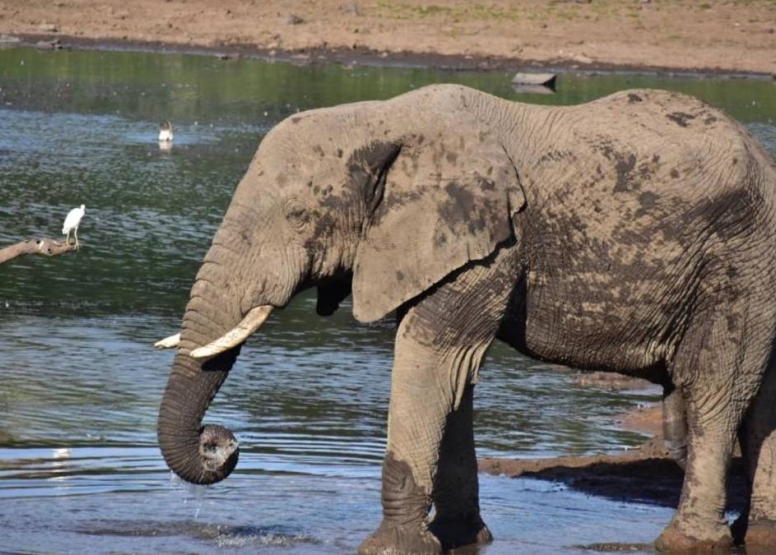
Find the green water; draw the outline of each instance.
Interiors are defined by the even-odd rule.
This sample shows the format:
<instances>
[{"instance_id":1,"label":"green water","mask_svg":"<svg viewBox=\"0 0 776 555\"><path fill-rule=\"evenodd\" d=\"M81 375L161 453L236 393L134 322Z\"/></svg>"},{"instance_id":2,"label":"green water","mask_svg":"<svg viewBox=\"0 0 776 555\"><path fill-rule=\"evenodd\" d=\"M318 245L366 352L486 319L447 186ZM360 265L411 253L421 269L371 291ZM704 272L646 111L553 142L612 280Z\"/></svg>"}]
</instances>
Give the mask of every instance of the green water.
<instances>
[{"instance_id":1,"label":"green water","mask_svg":"<svg viewBox=\"0 0 776 555\"><path fill-rule=\"evenodd\" d=\"M174 54L83 51L46 52L23 48L0 50L0 245L38 235L59 236L65 213L75 205L86 204L79 252L56 258L25 257L0 267L0 443L0 549L30 553L71 552L204 553L349 553L379 521L379 473L384 442L392 343L391 325L358 326L345 308L329 320L316 317L313 297L304 294L251 338L207 419L233 428L243 447L238 471L224 483L203 492L172 484L156 445L154 421L173 353L152 350L152 342L176 331L192 280L232 194L263 135L278 121L300 110L360 100L387 98L430 83L457 82L514 100L568 104L589 100L626 87L660 87L694 94L738 118L772 153L776 152L776 86L773 82L620 75L590 76L561 75L556 95L519 95L510 86L511 73L448 72L410 68L311 66ZM573 372L547 368L496 345L485 364L475 403L477 443L482 456L530 457L618 450L639 444L642 436L615 428L611 419L638 404L656 399L656 390L617 392L577 387ZM591 498L560 485L482 477L483 511L497 539L487 555L514 553L580 553L576 545L600 542L648 542L668 523L670 509ZM160 120L172 119L176 136L172 150L162 151L155 140Z\"/></svg>"},{"instance_id":2,"label":"green water","mask_svg":"<svg viewBox=\"0 0 776 555\"><path fill-rule=\"evenodd\" d=\"M477 72L387 67L346 67L330 64L309 66L267 62L250 59L221 60L216 57L128 52L68 51L49 52L26 49L11 49L0 53L0 76L6 84L0 100L17 108L29 107L38 110L112 114L156 120L169 118L178 123L246 122L252 125L275 121L295 111L369 99L385 99L431 83L459 83L503 97L548 104L575 104L627 88L640 87L669 89L694 95L724 110L743 123L772 121L776 110L776 81L769 79L718 79L702 77L662 77L654 75L613 74L589 75L560 74L556 95L516 94L509 83L513 72Z\"/></svg>"}]
</instances>

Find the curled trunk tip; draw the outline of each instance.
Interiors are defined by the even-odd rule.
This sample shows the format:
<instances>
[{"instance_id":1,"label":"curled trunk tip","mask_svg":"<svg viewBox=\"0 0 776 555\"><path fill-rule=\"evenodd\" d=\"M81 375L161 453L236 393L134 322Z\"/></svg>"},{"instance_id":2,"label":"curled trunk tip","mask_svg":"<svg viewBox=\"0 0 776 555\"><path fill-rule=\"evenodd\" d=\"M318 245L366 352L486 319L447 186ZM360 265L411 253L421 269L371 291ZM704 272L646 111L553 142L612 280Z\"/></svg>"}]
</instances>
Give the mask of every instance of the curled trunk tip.
<instances>
[{"instance_id":1,"label":"curled trunk tip","mask_svg":"<svg viewBox=\"0 0 776 555\"><path fill-rule=\"evenodd\" d=\"M157 431L159 446L166 463L185 482L204 485L215 483L227 477L235 468L239 455L238 443L232 432L223 426L211 425L202 426L202 419L213 398L227 377L236 357L236 351L219 356L208 364L210 368L206 369L186 354L178 352L170 374L160 408Z\"/></svg>"},{"instance_id":2,"label":"curled trunk tip","mask_svg":"<svg viewBox=\"0 0 776 555\"><path fill-rule=\"evenodd\" d=\"M169 467L184 481L199 485L210 485L221 481L228 477L236 467L239 457L239 444L231 431L223 426L215 425L206 425L199 430L198 451L197 456L193 457L184 450L168 449L162 448L163 455ZM166 442L162 440L160 431L160 444L164 446Z\"/></svg>"}]
</instances>

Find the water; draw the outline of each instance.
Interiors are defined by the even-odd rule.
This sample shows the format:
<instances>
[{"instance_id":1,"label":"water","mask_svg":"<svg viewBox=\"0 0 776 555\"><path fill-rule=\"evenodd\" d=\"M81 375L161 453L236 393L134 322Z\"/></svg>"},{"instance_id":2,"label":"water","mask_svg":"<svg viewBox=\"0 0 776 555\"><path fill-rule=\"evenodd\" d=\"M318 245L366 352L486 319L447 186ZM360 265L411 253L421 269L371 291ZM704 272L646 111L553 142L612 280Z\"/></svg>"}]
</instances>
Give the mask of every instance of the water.
<instances>
[{"instance_id":1,"label":"water","mask_svg":"<svg viewBox=\"0 0 776 555\"><path fill-rule=\"evenodd\" d=\"M156 414L173 354L152 349L152 342L177 331L192 280L236 185L264 133L285 116L309 108L390 96L433 82L460 82L508 98L572 104L633 86L663 87L694 94L738 117L772 152L776 151L776 84L770 82L628 76L562 77L557 96L519 96L510 89L508 73L451 73L403 68L306 67L246 60L224 62L210 57L117 52L47 52L0 49L0 246L36 235L58 236L66 211L84 202L87 211L79 233L83 250L57 258L25 257L0 267L0 339L5 364L0 373L0 551L19 553L195 553L350 554L379 521L379 475L384 443L393 332L390 324L356 325L347 305L329 320L315 316L313 296L304 294L251 338L206 419L232 428L241 441L240 465L228 480L211 488L191 488L172 479L156 447ZM577 387L573 372L527 360L497 344L486 362L475 402L478 453L483 456L534 457L618 450L640 444L643 436L615 428L611 417L656 397L656 390L614 392ZM586 553L582 546L607 542L648 543L670 519L671 509L597 499L555 483L481 476L483 513L498 541L482 553ZM170 118L177 138L171 151L161 152L155 140L159 120Z\"/></svg>"}]
</instances>

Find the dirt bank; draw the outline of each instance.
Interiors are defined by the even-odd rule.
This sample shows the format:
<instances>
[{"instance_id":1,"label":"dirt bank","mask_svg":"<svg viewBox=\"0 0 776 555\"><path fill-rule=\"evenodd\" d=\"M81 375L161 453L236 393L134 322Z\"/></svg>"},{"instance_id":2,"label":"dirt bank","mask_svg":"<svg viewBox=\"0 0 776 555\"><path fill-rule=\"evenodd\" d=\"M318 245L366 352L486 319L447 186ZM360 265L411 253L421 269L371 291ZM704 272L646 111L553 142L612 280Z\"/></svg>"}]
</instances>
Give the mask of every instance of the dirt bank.
<instances>
[{"instance_id":1,"label":"dirt bank","mask_svg":"<svg viewBox=\"0 0 776 555\"><path fill-rule=\"evenodd\" d=\"M527 477L564 483L572 489L585 493L604 497L619 501L652 503L664 506L677 507L682 486L683 472L667 455L662 445L662 438L656 437L644 443L640 448L616 454L607 454L579 457L563 457L540 459L480 459L479 464L480 472L513 477ZM744 471L741 458L735 458L728 486L729 506L740 510L745 504L745 490Z\"/></svg>"},{"instance_id":2,"label":"dirt bank","mask_svg":"<svg viewBox=\"0 0 776 555\"><path fill-rule=\"evenodd\" d=\"M636 449L619 452L577 457L558 457L538 459L479 459L480 472L513 477L527 477L564 483L570 488L584 493L605 497L619 501L652 503L664 506L676 507L680 496L684 472L669 456L663 445L662 430L662 410L660 406L647 406L623 415L618 421L623 428L642 432L653 436ZM741 510L745 503L745 488L744 469L740 457L735 457L728 486L728 507Z\"/></svg>"},{"instance_id":3,"label":"dirt bank","mask_svg":"<svg viewBox=\"0 0 776 555\"><path fill-rule=\"evenodd\" d=\"M331 56L340 60L399 61L428 65L481 68L550 65L585 68L609 67L776 73L776 3L772 0L739 0L703 2L656 0L486 0L257 0L136 0L130 3L123 0L0 0L0 34L73 38L85 43L118 41L156 47L165 44L188 48L201 47L275 55L291 52L301 60Z\"/></svg>"}]
</instances>

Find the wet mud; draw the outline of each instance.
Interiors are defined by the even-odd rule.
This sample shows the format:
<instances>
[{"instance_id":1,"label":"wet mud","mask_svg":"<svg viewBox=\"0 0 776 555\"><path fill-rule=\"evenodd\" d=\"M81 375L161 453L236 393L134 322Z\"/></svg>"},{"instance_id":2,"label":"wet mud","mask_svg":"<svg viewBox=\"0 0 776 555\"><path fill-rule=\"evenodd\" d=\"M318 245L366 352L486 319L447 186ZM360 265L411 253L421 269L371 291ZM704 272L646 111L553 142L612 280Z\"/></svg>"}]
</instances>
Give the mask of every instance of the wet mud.
<instances>
[{"instance_id":1,"label":"wet mud","mask_svg":"<svg viewBox=\"0 0 776 555\"><path fill-rule=\"evenodd\" d=\"M653 437L637 448L619 453L574 457L558 457L531 459L507 459L485 458L479 460L479 471L494 475L503 475L515 478L531 478L562 483L570 489L616 501L645 503L674 508L678 505L684 475L683 471L668 455L661 437ZM736 457L733 462L728 485L728 509L738 511L743 509L746 499L745 468L741 457Z\"/></svg>"},{"instance_id":2,"label":"wet mud","mask_svg":"<svg viewBox=\"0 0 776 555\"><path fill-rule=\"evenodd\" d=\"M652 436L638 447L618 452L576 457L570 456L522 459L481 458L478 463L480 472L517 478L532 478L561 483L573 490L615 501L649 503L658 506L676 508L680 497L684 472L670 457L662 436L662 409L657 403L638 407L616 418L614 422L618 427ZM574 380L579 386L618 390L643 388L649 386L646 381L614 373L596 372L583 372ZM745 466L738 449L731 468L728 486L728 510L740 511L746 502ZM642 551L644 546L633 544L597 544L584 547L601 552Z\"/></svg>"}]
</instances>

